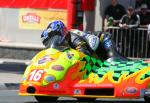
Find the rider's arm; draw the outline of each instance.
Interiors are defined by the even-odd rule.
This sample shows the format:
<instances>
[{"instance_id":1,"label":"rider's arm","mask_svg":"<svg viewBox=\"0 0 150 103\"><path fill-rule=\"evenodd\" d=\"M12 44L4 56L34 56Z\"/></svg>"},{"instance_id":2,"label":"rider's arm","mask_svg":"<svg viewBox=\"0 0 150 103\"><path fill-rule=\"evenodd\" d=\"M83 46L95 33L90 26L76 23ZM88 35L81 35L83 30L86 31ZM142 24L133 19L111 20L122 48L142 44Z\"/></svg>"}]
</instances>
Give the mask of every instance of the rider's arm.
<instances>
[{"instance_id":1,"label":"rider's arm","mask_svg":"<svg viewBox=\"0 0 150 103\"><path fill-rule=\"evenodd\" d=\"M88 43L89 47L94 51L98 48L100 42L99 37L92 34L87 33L76 29L73 29L69 31L74 34L79 36Z\"/></svg>"},{"instance_id":2,"label":"rider's arm","mask_svg":"<svg viewBox=\"0 0 150 103\"><path fill-rule=\"evenodd\" d=\"M70 32L71 33L79 36L86 41L86 39L90 34L84 32L77 29L71 29Z\"/></svg>"}]
</instances>

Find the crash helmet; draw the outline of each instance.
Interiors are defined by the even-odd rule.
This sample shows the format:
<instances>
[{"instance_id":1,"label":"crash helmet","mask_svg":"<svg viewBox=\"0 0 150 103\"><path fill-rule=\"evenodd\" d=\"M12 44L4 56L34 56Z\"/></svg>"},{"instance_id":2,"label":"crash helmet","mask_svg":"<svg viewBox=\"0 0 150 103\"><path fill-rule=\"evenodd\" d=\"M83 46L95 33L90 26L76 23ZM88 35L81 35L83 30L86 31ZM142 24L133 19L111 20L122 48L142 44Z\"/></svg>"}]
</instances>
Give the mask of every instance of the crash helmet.
<instances>
[{"instance_id":1,"label":"crash helmet","mask_svg":"<svg viewBox=\"0 0 150 103\"><path fill-rule=\"evenodd\" d=\"M59 35L62 36L62 40L61 40L62 42L65 38L65 37L68 33L67 29L63 22L61 21L56 20L56 21L51 22L48 26L47 29L44 30L41 35L41 39L43 44L46 45L48 41L51 37L55 35Z\"/></svg>"}]
</instances>

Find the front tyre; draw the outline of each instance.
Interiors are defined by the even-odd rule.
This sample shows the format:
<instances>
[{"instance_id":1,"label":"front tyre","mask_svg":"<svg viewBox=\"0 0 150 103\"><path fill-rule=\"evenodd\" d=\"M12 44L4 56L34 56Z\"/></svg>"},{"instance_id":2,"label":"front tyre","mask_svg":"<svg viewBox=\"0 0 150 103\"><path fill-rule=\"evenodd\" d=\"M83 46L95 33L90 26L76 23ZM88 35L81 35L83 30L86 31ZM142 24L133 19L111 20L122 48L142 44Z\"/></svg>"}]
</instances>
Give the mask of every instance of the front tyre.
<instances>
[{"instance_id":1,"label":"front tyre","mask_svg":"<svg viewBox=\"0 0 150 103\"><path fill-rule=\"evenodd\" d=\"M150 89L149 89L145 91L144 97L145 103L150 103Z\"/></svg>"},{"instance_id":2,"label":"front tyre","mask_svg":"<svg viewBox=\"0 0 150 103\"><path fill-rule=\"evenodd\" d=\"M150 96L144 96L145 103L150 103Z\"/></svg>"},{"instance_id":3,"label":"front tyre","mask_svg":"<svg viewBox=\"0 0 150 103\"><path fill-rule=\"evenodd\" d=\"M93 102L97 99L95 98L90 98L78 97L77 100L81 102Z\"/></svg>"},{"instance_id":4,"label":"front tyre","mask_svg":"<svg viewBox=\"0 0 150 103\"><path fill-rule=\"evenodd\" d=\"M35 99L39 102L52 102L57 101L58 97L54 97L46 96L35 96Z\"/></svg>"}]
</instances>

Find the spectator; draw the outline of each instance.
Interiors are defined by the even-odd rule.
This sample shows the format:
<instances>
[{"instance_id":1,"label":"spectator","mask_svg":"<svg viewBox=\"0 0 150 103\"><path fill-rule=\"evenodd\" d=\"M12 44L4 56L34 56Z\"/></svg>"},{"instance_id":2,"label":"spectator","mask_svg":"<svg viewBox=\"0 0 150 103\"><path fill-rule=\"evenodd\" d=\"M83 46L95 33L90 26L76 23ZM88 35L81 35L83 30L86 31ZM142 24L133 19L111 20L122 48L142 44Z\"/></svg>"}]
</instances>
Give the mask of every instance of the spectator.
<instances>
[{"instance_id":1,"label":"spectator","mask_svg":"<svg viewBox=\"0 0 150 103\"><path fill-rule=\"evenodd\" d=\"M139 14L140 16L141 24L140 22L140 27L142 27L147 28L148 38L148 57L150 57L150 12L148 10L147 4L142 4L140 10ZM147 39L147 36L146 37Z\"/></svg>"},{"instance_id":2,"label":"spectator","mask_svg":"<svg viewBox=\"0 0 150 103\"><path fill-rule=\"evenodd\" d=\"M118 3L118 0L112 0L112 4L107 7L104 13L104 22L105 20L104 26L107 26L105 25L110 26L117 26L119 22L119 21L124 14L126 14L126 10L125 9L122 5Z\"/></svg>"},{"instance_id":3,"label":"spectator","mask_svg":"<svg viewBox=\"0 0 150 103\"><path fill-rule=\"evenodd\" d=\"M125 51L129 51L129 56L131 56L136 53L134 52L137 51L137 41L138 43L137 39L138 40L135 36L136 32L135 34L136 30L130 28L135 28L139 26L140 24L140 19L139 15L134 12L134 8L131 6L129 6L127 10L127 14L124 15L121 19L119 25L122 29L123 27L123 31L125 32L124 38L123 38L125 42L126 40L125 44L123 41L122 45L124 45L122 46ZM125 46L126 44L126 47L123 47ZM133 35L130 35L131 34Z\"/></svg>"},{"instance_id":4,"label":"spectator","mask_svg":"<svg viewBox=\"0 0 150 103\"><path fill-rule=\"evenodd\" d=\"M149 10L150 8L150 0L146 0L146 3L148 7Z\"/></svg>"},{"instance_id":5,"label":"spectator","mask_svg":"<svg viewBox=\"0 0 150 103\"><path fill-rule=\"evenodd\" d=\"M138 14L135 14L134 9L131 5L129 8L128 6L127 12L128 13L124 15L121 19L119 25L119 27L126 29L131 28L135 28L139 26L140 24L140 18Z\"/></svg>"},{"instance_id":6,"label":"spectator","mask_svg":"<svg viewBox=\"0 0 150 103\"><path fill-rule=\"evenodd\" d=\"M140 9L140 8L142 4L146 4L148 7L149 10L150 8L150 1L148 0L136 0L135 5L135 9L138 9L136 10Z\"/></svg>"},{"instance_id":7,"label":"spectator","mask_svg":"<svg viewBox=\"0 0 150 103\"><path fill-rule=\"evenodd\" d=\"M148 26L149 23L150 25L150 13L148 11L147 4L142 4L140 10L139 14L140 18L140 27L144 27L147 28Z\"/></svg>"},{"instance_id":8,"label":"spectator","mask_svg":"<svg viewBox=\"0 0 150 103\"><path fill-rule=\"evenodd\" d=\"M135 9L140 9L141 5L144 4L145 4L145 0L136 0L135 3Z\"/></svg>"}]
</instances>

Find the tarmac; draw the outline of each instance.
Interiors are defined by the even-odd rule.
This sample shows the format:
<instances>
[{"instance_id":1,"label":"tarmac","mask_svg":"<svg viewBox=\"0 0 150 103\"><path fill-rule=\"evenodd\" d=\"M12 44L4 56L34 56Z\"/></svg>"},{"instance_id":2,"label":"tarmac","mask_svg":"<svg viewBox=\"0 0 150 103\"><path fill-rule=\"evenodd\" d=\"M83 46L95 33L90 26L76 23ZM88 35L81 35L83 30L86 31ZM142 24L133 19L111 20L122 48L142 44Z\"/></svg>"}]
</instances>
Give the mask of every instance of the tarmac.
<instances>
[{"instance_id":1,"label":"tarmac","mask_svg":"<svg viewBox=\"0 0 150 103\"><path fill-rule=\"evenodd\" d=\"M21 81L23 74L27 66L30 62L33 57L34 56L45 47L42 47L44 46L32 44L11 42L11 43L0 42L0 90L7 90L5 89L11 90L15 90L19 89L19 85Z\"/></svg>"},{"instance_id":2,"label":"tarmac","mask_svg":"<svg viewBox=\"0 0 150 103\"><path fill-rule=\"evenodd\" d=\"M25 43L9 42L0 42L0 90L17 90L19 89L19 85L21 81L23 74L27 66L30 62L34 55L35 55L44 47L40 45L38 45Z\"/></svg>"},{"instance_id":3,"label":"tarmac","mask_svg":"<svg viewBox=\"0 0 150 103\"><path fill-rule=\"evenodd\" d=\"M0 62L0 90L15 90L19 89L19 85L21 81L23 74L25 70L25 69L30 61L28 60L23 60L7 59L2 59L1 57Z\"/></svg>"}]
</instances>

